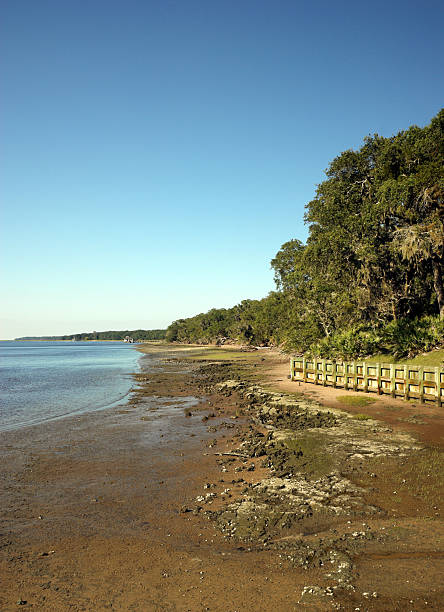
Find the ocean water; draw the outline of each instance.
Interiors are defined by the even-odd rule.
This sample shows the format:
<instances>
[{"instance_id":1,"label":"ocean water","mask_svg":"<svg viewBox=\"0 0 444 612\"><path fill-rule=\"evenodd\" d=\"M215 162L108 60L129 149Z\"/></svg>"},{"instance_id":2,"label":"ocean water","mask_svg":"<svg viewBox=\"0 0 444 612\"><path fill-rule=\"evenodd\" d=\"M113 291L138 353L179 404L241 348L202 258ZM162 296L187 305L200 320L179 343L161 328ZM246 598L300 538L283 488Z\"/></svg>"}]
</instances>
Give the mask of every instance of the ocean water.
<instances>
[{"instance_id":1,"label":"ocean water","mask_svg":"<svg viewBox=\"0 0 444 612\"><path fill-rule=\"evenodd\" d=\"M0 341L0 432L36 424L74 414L102 409L125 401L133 382L130 373L138 370L138 360L141 354L131 345L121 342L28 342Z\"/></svg>"}]
</instances>

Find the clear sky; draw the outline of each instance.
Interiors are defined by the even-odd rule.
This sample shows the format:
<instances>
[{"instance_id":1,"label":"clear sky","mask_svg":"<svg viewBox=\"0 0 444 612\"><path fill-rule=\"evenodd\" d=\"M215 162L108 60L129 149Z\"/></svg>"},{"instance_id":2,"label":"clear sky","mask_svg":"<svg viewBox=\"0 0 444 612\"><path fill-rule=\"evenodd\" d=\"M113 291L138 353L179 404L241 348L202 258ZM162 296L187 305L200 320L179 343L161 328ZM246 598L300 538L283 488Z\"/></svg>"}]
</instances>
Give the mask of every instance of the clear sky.
<instances>
[{"instance_id":1,"label":"clear sky","mask_svg":"<svg viewBox=\"0 0 444 612\"><path fill-rule=\"evenodd\" d=\"M436 0L397 1L197 0L3 0L1 7L1 194L2 338L111 329L164 327L175 319L218 307L230 307L245 298L261 298L274 288L270 260L286 240L308 236L303 222L304 206L311 199L327 165L342 150L360 147L365 135L376 132L386 137L413 124L425 126L444 104L442 37L443 3Z\"/></svg>"}]
</instances>

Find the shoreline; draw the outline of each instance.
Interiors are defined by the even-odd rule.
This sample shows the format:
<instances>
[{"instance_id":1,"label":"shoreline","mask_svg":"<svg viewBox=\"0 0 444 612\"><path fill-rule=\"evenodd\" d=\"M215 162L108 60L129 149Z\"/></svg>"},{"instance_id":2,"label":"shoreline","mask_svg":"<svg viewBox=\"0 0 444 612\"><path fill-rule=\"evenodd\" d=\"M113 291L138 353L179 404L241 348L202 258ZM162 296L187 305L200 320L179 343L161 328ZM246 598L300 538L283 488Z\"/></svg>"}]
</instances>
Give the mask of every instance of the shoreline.
<instances>
[{"instance_id":1,"label":"shoreline","mask_svg":"<svg viewBox=\"0 0 444 612\"><path fill-rule=\"evenodd\" d=\"M388 426L369 419L358 420L338 409L321 406L313 396L301 395L299 386L287 389L282 360L268 351L245 354L226 348L223 361L214 361L214 348L140 345L149 352L140 359L141 371L133 377L139 385L126 405L0 435L3 464L0 569L7 582L0 596L1 611L15 610L20 599L35 610L216 610L355 610L407 610L412 598L415 610L439 610L443 594L437 577L443 568L444 531L441 517L425 497L436 482L403 486L400 469L413 479L415 459L428 457L425 444L400 431L406 427L437 429L434 419L424 425L401 420L410 418L415 407L397 407L387 413L398 426ZM337 478L347 479L356 490L344 491L340 479L332 483L338 489L327 500L323 479L339 470L316 458L329 457L331 445L339 458L351 440L360 440L361 453L355 445L353 462L344 455ZM310 469L268 446L285 439L288 424L312 464ZM305 507L308 502L314 512L284 526L269 519L263 509L274 508L273 520ZM333 589L339 581L325 577L325 564L337 569L342 562L349 587ZM288 461L305 472L304 481L284 473ZM355 505L350 514L332 514L331 507L350 505L350 498ZM373 439L380 451L362 455L363 446ZM323 441L322 447L306 445L313 432ZM329 551L335 551L340 564L330 563ZM382 412L377 403L360 411ZM252 521L247 509L253 507L260 520ZM397 453L384 448L396 438ZM307 494L304 499L299 494L305 487ZM286 409L290 396L293 409Z\"/></svg>"},{"instance_id":2,"label":"shoreline","mask_svg":"<svg viewBox=\"0 0 444 612\"><path fill-rule=\"evenodd\" d=\"M111 352L113 348L86 352L77 352L65 351L61 363L67 357L68 364L59 368L61 348L54 352L41 351L32 343L26 342L23 352L18 342L12 341L13 347L1 352L4 359L2 381L2 394L3 410L0 416L0 432L13 431L80 415L125 405L131 394L133 385L133 374L139 372L141 356L139 352L124 352L120 348L124 343L113 343L126 358L110 363ZM78 359L70 359L70 353L80 357L80 364ZM82 343L85 351L91 343ZM97 365L103 369L97 377ZM136 348L128 344L131 349ZM47 345L53 343L43 342Z\"/></svg>"}]
</instances>

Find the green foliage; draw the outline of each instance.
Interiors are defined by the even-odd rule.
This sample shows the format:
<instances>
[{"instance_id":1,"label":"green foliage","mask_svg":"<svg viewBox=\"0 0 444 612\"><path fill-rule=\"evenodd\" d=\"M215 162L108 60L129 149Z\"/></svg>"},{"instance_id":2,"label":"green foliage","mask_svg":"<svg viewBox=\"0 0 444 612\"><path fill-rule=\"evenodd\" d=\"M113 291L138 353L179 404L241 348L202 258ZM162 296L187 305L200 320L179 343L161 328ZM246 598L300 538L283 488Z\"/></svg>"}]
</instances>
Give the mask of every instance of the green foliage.
<instances>
[{"instance_id":1,"label":"green foliage","mask_svg":"<svg viewBox=\"0 0 444 612\"><path fill-rule=\"evenodd\" d=\"M325 337L310 346L309 352L314 356L322 358L332 358L350 360L367 356L381 349L381 336L376 330L357 328L344 331L340 331L328 337Z\"/></svg>"},{"instance_id":2,"label":"green foliage","mask_svg":"<svg viewBox=\"0 0 444 612\"><path fill-rule=\"evenodd\" d=\"M174 321L168 328L166 332L166 340L172 342L179 342L204 344L218 341L222 342L227 339L246 344L266 345L279 342L276 335L276 323L282 314L282 297L278 294L272 294L267 298L260 300L245 300L230 309L213 309L206 313L202 313L190 318Z\"/></svg>"},{"instance_id":3,"label":"green foliage","mask_svg":"<svg viewBox=\"0 0 444 612\"><path fill-rule=\"evenodd\" d=\"M382 353L381 360L384 353L392 354L396 359L408 357L409 358L421 352L425 352L444 345L444 321L437 316L426 316L421 318L409 319L405 318L390 322L375 329L356 328L345 331L340 331L328 337L323 338L309 347L309 354L322 358L332 358L348 360L363 358L376 353Z\"/></svg>"},{"instance_id":4,"label":"green foliage","mask_svg":"<svg viewBox=\"0 0 444 612\"><path fill-rule=\"evenodd\" d=\"M437 317L429 316L423 318L413 319L403 319L391 322L384 328L380 344L380 349L392 354L396 359L404 357L409 358L420 352L424 352L429 351L444 344L444 320Z\"/></svg>"},{"instance_id":5,"label":"green foliage","mask_svg":"<svg viewBox=\"0 0 444 612\"><path fill-rule=\"evenodd\" d=\"M356 358L389 351L396 356L407 356L443 343L444 297L443 281L444 259L444 108L425 128L414 126L392 137L368 136L359 151L348 150L337 156L326 171L326 179L318 187L314 199L307 204L305 219L309 226L309 236L306 244L294 239L284 243L272 261L277 290L262 300L246 300L230 309L215 309L188 319L182 319L170 324L166 336L169 341L206 343L219 341L223 338L250 344L278 344L288 351L309 352L319 357Z\"/></svg>"}]
</instances>

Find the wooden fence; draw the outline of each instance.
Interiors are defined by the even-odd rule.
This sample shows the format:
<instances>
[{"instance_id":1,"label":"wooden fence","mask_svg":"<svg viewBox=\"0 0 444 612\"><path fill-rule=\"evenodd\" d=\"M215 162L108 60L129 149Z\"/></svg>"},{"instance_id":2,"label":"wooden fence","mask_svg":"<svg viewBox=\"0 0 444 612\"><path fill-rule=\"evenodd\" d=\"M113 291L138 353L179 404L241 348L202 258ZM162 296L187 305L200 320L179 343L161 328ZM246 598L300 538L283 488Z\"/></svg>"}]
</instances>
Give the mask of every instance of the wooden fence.
<instances>
[{"instance_id":1,"label":"wooden fence","mask_svg":"<svg viewBox=\"0 0 444 612\"><path fill-rule=\"evenodd\" d=\"M298 381L326 386L341 387L347 390L373 392L380 395L385 394L406 399L416 399L423 403L428 402L435 402L440 408L444 402L444 367L417 366L400 364L370 363L362 362L339 362L321 359L307 359L303 357L291 358L291 380Z\"/></svg>"}]
</instances>

